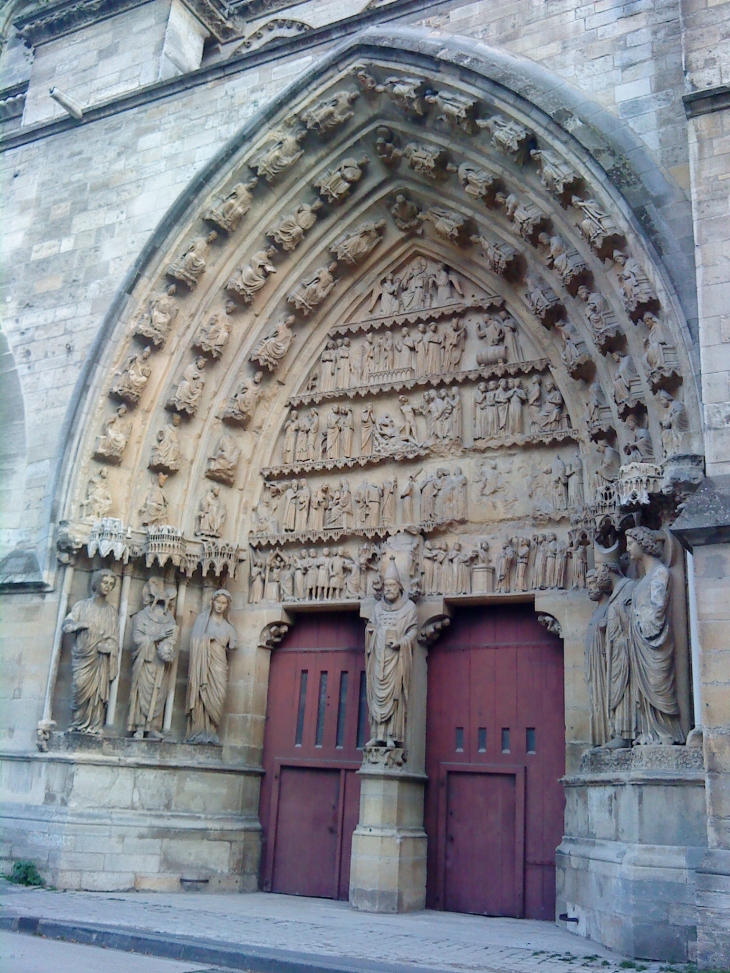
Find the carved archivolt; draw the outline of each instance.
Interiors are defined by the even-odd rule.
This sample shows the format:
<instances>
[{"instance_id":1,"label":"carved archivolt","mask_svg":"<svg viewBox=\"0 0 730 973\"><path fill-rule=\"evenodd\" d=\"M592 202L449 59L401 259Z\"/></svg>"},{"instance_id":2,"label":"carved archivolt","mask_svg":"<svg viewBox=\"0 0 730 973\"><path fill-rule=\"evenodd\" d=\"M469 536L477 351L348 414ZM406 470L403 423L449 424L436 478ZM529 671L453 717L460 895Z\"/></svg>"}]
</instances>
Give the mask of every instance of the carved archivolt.
<instances>
[{"instance_id":1,"label":"carved archivolt","mask_svg":"<svg viewBox=\"0 0 730 973\"><path fill-rule=\"evenodd\" d=\"M250 552L242 584L251 610L267 602L356 601L379 594L391 554L410 598L494 596L585 586L596 529L620 522L622 504L656 519L672 515L658 500L667 468L680 483L683 457L700 452L698 401L674 299L641 236L570 138L485 91L384 61L340 67L238 150L201 194L196 214L169 239L166 253L137 286L97 380L63 514L93 544L120 528L128 554L183 570L233 574L242 549ZM216 735L214 718L201 731L195 716L191 734Z\"/></svg>"}]
</instances>

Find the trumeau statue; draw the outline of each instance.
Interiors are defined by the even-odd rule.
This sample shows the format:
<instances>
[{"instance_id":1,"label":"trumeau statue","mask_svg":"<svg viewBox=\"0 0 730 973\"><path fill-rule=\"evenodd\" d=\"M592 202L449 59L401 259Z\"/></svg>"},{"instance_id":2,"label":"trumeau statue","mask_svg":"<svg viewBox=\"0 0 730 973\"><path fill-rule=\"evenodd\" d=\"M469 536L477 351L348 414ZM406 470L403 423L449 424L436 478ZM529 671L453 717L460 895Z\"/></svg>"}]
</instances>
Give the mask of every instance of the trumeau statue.
<instances>
[{"instance_id":1,"label":"trumeau statue","mask_svg":"<svg viewBox=\"0 0 730 973\"><path fill-rule=\"evenodd\" d=\"M236 295L244 303L248 304L252 302L257 292L263 288L269 276L277 272L271 261L276 252L276 247L270 246L265 249L254 253L248 265L237 270L228 281L226 285L227 291Z\"/></svg>"},{"instance_id":2,"label":"trumeau statue","mask_svg":"<svg viewBox=\"0 0 730 973\"><path fill-rule=\"evenodd\" d=\"M172 263L167 269L167 275L183 283L191 290L195 289L200 278L205 271L212 244L217 238L217 231L211 231L207 237L196 238L178 260Z\"/></svg>"},{"instance_id":3,"label":"trumeau statue","mask_svg":"<svg viewBox=\"0 0 730 973\"><path fill-rule=\"evenodd\" d=\"M121 373L118 373L110 390L110 394L133 406L137 405L151 374L151 367L148 363L151 352L147 346L142 352L136 353L129 357Z\"/></svg>"},{"instance_id":4,"label":"trumeau statue","mask_svg":"<svg viewBox=\"0 0 730 973\"><path fill-rule=\"evenodd\" d=\"M352 188L362 177L364 167L370 162L367 154L358 159L347 158L341 162L339 166L333 170L328 170L313 184L326 201L333 204L339 203L348 196Z\"/></svg>"},{"instance_id":5,"label":"trumeau statue","mask_svg":"<svg viewBox=\"0 0 730 973\"><path fill-rule=\"evenodd\" d=\"M242 382L224 410L222 417L224 421L246 427L252 419L257 404L263 392L261 385L263 375L262 371L257 371L251 378Z\"/></svg>"},{"instance_id":6,"label":"trumeau statue","mask_svg":"<svg viewBox=\"0 0 730 973\"><path fill-rule=\"evenodd\" d=\"M332 262L326 267L321 267L316 270L313 276L300 281L296 289L288 295L287 300L292 305L306 317L327 297L337 281L334 276L337 266L336 262Z\"/></svg>"},{"instance_id":7,"label":"trumeau statue","mask_svg":"<svg viewBox=\"0 0 730 973\"><path fill-rule=\"evenodd\" d=\"M384 220L376 221L367 221L361 224L353 231L349 231L338 238L330 248L330 252L339 260L349 265L354 265L365 259L382 240L382 236L386 225Z\"/></svg>"},{"instance_id":8,"label":"trumeau statue","mask_svg":"<svg viewBox=\"0 0 730 973\"><path fill-rule=\"evenodd\" d=\"M602 567L592 581L594 601L607 597L597 608L588 631L586 668L590 693L594 745L617 749L638 745L666 745L685 742L680 723L675 680L675 651L670 612L671 576L662 559L663 543L654 532L643 526L626 531L627 549L630 557L644 573L637 581L619 575L617 567Z\"/></svg>"},{"instance_id":9,"label":"trumeau statue","mask_svg":"<svg viewBox=\"0 0 730 973\"><path fill-rule=\"evenodd\" d=\"M316 200L310 204L304 203L299 205L294 213L284 218L268 229L266 235L272 239L287 252L293 251L302 241L307 233L315 224L317 220L317 213L324 205L321 200Z\"/></svg>"},{"instance_id":10,"label":"trumeau statue","mask_svg":"<svg viewBox=\"0 0 730 973\"><path fill-rule=\"evenodd\" d=\"M143 600L145 607L134 616L132 628L133 663L129 710L127 729L138 739L161 740L164 708L170 685L171 673L176 652L177 630L173 609L176 598L176 588L172 585L166 585L161 577L153 577L144 585Z\"/></svg>"},{"instance_id":11,"label":"trumeau statue","mask_svg":"<svg viewBox=\"0 0 730 973\"><path fill-rule=\"evenodd\" d=\"M405 594L394 556L391 557L383 583L382 599L376 602L372 618L366 629L366 662L367 696L371 737L366 747L384 746L391 749L405 743L408 699L410 687L413 653L417 638L417 608Z\"/></svg>"},{"instance_id":12,"label":"trumeau statue","mask_svg":"<svg viewBox=\"0 0 730 973\"><path fill-rule=\"evenodd\" d=\"M161 347L169 334L172 324L178 313L179 308L174 298L176 291L176 285L172 284L167 289L165 293L156 297L150 301L148 309L139 313L135 320L135 335L151 340L156 348Z\"/></svg>"},{"instance_id":13,"label":"trumeau statue","mask_svg":"<svg viewBox=\"0 0 730 973\"><path fill-rule=\"evenodd\" d=\"M237 183L226 197L217 199L203 214L203 219L209 222L213 222L227 233L234 232L243 217L250 208L253 189L257 186L258 179L254 178L245 183Z\"/></svg>"},{"instance_id":14,"label":"trumeau statue","mask_svg":"<svg viewBox=\"0 0 730 973\"><path fill-rule=\"evenodd\" d=\"M167 479L167 474L160 472L155 481L150 486L141 509L141 525L148 527L166 523L168 508L168 501L162 489Z\"/></svg>"},{"instance_id":15,"label":"trumeau statue","mask_svg":"<svg viewBox=\"0 0 730 973\"><path fill-rule=\"evenodd\" d=\"M305 137L306 131L302 129L294 132L273 132L265 148L255 161L251 165L258 175L264 177L268 183L272 183L279 174L297 161L304 153L299 144Z\"/></svg>"},{"instance_id":16,"label":"trumeau statue","mask_svg":"<svg viewBox=\"0 0 730 973\"><path fill-rule=\"evenodd\" d=\"M220 589L213 594L210 606L203 610L194 623L190 640L188 686L186 703L187 721L187 734L185 742L191 744L220 744L217 732L222 715L227 688L228 674L227 650L235 650L238 646L237 632L228 620L228 614L232 598L228 590Z\"/></svg>"},{"instance_id":17,"label":"trumeau statue","mask_svg":"<svg viewBox=\"0 0 730 973\"><path fill-rule=\"evenodd\" d=\"M230 486L234 483L236 469L241 453L241 448L232 435L225 434L220 437L215 453L208 458L205 476L210 479L218 481Z\"/></svg>"},{"instance_id":18,"label":"trumeau statue","mask_svg":"<svg viewBox=\"0 0 730 973\"><path fill-rule=\"evenodd\" d=\"M223 311L217 309L210 317L207 322L201 324L194 338L193 345L213 358L219 359L229 339L232 328L231 316L236 306L233 301L227 299Z\"/></svg>"},{"instance_id":19,"label":"trumeau statue","mask_svg":"<svg viewBox=\"0 0 730 973\"><path fill-rule=\"evenodd\" d=\"M75 635L71 657L72 679L72 720L68 730L99 735L104 726L111 682L117 677L119 652L117 611L107 600L116 583L116 576L106 568L94 573L91 580L92 596L75 604L63 623L63 632Z\"/></svg>"},{"instance_id":20,"label":"trumeau statue","mask_svg":"<svg viewBox=\"0 0 730 973\"><path fill-rule=\"evenodd\" d=\"M315 131L321 135L338 127L353 116L354 112L351 107L359 96L359 92L348 90L342 90L335 93L332 97L319 102L302 113L301 118L307 129Z\"/></svg>"},{"instance_id":21,"label":"trumeau statue","mask_svg":"<svg viewBox=\"0 0 730 973\"><path fill-rule=\"evenodd\" d=\"M169 424L158 431L155 445L152 450L149 465L149 469L171 473L176 472L180 466L181 453L179 433L178 431L181 419L179 413L173 413L170 418Z\"/></svg>"},{"instance_id":22,"label":"trumeau statue","mask_svg":"<svg viewBox=\"0 0 730 973\"><path fill-rule=\"evenodd\" d=\"M251 362L258 365L262 368L266 367L271 372L276 370L289 349L293 340L292 327L296 320L294 315L286 315L260 342L250 357Z\"/></svg>"},{"instance_id":23,"label":"trumeau statue","mask_svg":"<svg viewBox=\"0 0 730 973\"><path fill-rule=\"evenodd\" d=\"M132 423L126 417L128 410L126 405L122 404L117 408L116 412L105 420L102 435L98 437L94 452L95 456L108 462L116 464L120 462L131 433Z\"/></svg>"}]
</instances>

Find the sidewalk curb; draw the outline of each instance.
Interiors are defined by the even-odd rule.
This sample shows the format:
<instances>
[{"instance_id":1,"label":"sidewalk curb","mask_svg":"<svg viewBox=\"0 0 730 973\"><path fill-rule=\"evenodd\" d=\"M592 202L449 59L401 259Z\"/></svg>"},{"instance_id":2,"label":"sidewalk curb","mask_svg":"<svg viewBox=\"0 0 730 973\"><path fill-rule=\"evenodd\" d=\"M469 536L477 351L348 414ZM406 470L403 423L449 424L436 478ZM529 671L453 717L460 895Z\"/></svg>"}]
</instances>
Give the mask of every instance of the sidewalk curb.
<instances>
[{"instance_id":1,"label":"sidewalk curb","mask_svg":"<svg viewBox=\"0 0 730 973\"><path fill-rule=\"evenodd\" d=\"M420 973L447 973L434 967L397 964L386 964L352 958L341 958L237 944L220 943L210 940L158 934L140 929L124 929L96 924L81 924L33 916L1 915L0 930L38 936L43 938L88 945L174 960L201 963L254 973Z\"/></svg>"}]
</instances>

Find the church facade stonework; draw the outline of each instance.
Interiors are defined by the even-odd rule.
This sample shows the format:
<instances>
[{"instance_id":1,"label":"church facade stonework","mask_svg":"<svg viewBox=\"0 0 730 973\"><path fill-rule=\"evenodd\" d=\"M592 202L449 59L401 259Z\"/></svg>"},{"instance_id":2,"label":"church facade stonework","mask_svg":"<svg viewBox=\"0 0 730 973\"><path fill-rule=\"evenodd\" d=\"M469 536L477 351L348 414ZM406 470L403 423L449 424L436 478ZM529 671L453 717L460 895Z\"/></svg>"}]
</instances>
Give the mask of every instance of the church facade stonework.
<instances>
[{"instance_id":1,"label":"church facade stonework","mask_svg":"<svg viewBox=\"0 0 730 973\"><path fill-rule=\"evenodd\" d=\"M449 906L445 813L465 777L514 803L515 888L503 914L544 916L533 900L573 932L637 957L730 966L728 544L730 461L727 325L730 284L724 264L718 174L729 172L727 76L714 77L700 37L707 12L679 3L671 14L687 36L662 55L678 74L662 95L653 51L608 89L590 86L574 62L599 65L602 22L561 3L566 22L553 28L545 12L526 16L522 40L548 30L573 49L568 63L537 43L531 54L487 5L407 0L365 4L292 4L109 0L108 4L16 4L6 24L0 142L8 171L5 389L7 496L0 567L7 715L1 754L6 859L32 858L56 887L96 890L284 890L285 803L295 778L285 767L338 772L337 889L357 909L389 912ZM452 628L453 667L473 619L502 647L523 642L563 655L560 693L514 666L515 692L534 712L563 707L552 788L560 782L562 839L536 854L530 760L544 759L540 721L499 725L496 703L472 724L469 680L449 681L449 699L429 684L429 658ZM315 672L313 655L271 690L276 653L354 651L357 668ZM659 38L658 20L621 32L622 4L610 6L615 64L627 64L640 29ZM448 704L455 707L438 804L428 750ZM272 721L289 717L303 760L272 754ZM319 625L316 646L290 639ZM146 36L139 50L128 46L132 28ZM27 204L40 178L46 198ZM507 694L498 661L492 683Z\"/></svg>"}]
</instances>

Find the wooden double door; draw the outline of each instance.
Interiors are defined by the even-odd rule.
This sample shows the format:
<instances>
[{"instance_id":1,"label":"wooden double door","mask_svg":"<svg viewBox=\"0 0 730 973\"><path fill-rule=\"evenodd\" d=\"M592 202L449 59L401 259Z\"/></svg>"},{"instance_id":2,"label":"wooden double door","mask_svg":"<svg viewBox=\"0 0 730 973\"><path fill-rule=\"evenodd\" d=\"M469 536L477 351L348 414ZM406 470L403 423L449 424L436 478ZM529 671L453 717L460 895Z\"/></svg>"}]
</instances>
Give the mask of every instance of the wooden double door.
<instances>
[{"instance_id":1,"label":"wooden double door","mask_svg":"<svg viewBox=\"0 0 730 973\"><path fill-rule=\"evenodd\" d=\"M360 780L356 773L361 765L367 722L364 663L364 623L354 613L303 615L271 657L260 806L260 818L263 830L262 888L267 891L347 900L352 836L359 814Z\"/></svg>"},{"instance_id":2,"label":"wooden double door","mask_svg":"<svg viewBox=\"0 0 730 973\"><path fill-rule=\"evenodd\" d=\"M428 905L433 908L487 915L555 919L555 851L562 837L564 804L562 785L565 743L562 641L539 625L531 606L497 606L458 611L448 631L429 651L426 756L427 783L425 821L428 838Z\"/></svg>"},{"instance_id":3,"label":"wooden double door","mask_svg":"<svg viewBox=\"0 0 730 973\"><path fill-rule=\"evenodd\" d=\"M561 839L563 824L564 723L562 642L539 625L531 605L458 610L447 633L428 650L425 825L428 837L428 905L433 908L478 914L553 919L555 904L555 850ZM364 664L364 622L351 613L302 615L271 659L260 810L263 831L262 888L274 892L347 899L352 835L358 820L360 787L358 773L368 732Z\"/></svg>"}]
</instances>

